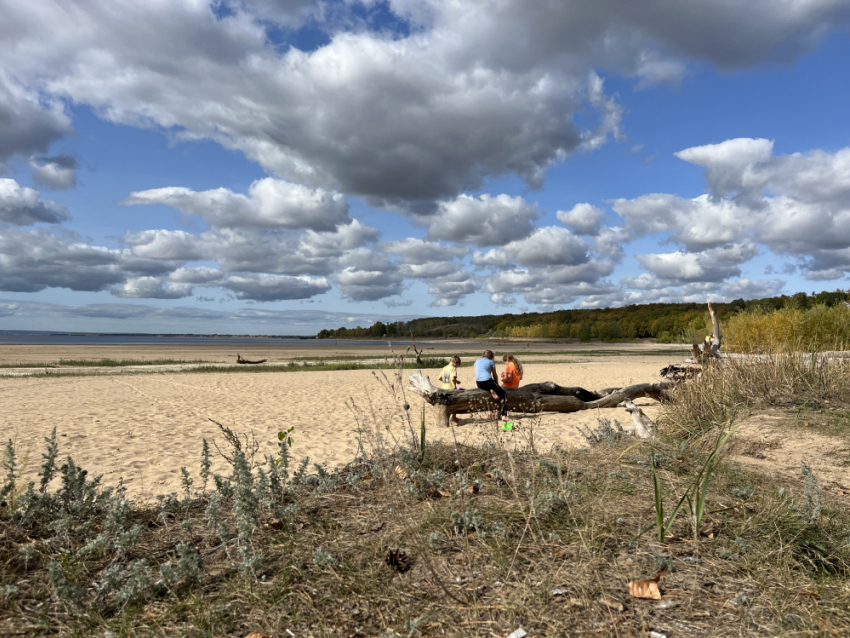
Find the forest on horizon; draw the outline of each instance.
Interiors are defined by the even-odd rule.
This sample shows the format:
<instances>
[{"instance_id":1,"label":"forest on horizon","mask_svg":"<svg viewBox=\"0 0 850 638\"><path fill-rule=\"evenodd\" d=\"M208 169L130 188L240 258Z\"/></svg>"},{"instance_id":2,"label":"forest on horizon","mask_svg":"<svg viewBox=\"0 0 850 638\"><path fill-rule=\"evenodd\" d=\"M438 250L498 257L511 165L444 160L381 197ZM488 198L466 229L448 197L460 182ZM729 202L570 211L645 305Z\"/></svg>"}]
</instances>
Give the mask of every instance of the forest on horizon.
<instances>
[{"instance_id":1,"label":"forest on horizon","mask_svg":"<svg viewBox=\"0 0 850 638\"><path fill-rule=\"evenodd\" d=\"M369 327L323 329L317 335L318 339L402 337L431 338L534 338L577 339L584 342L594 340L612 342L651 338L663 343L683 342L690 343L700 341L711 330L706 303L652 303L601 309L569 309L550 312L494 315L420 318L405 322L377 322ZM733 315L740 312L771 312L788 307L806 309L821 305L830 307L850 300L850 291L839 290L808 294L804 292L754 300L737 299L727 303L713 303L721 324L725 322Z\"/></svg>"}]
</instances>

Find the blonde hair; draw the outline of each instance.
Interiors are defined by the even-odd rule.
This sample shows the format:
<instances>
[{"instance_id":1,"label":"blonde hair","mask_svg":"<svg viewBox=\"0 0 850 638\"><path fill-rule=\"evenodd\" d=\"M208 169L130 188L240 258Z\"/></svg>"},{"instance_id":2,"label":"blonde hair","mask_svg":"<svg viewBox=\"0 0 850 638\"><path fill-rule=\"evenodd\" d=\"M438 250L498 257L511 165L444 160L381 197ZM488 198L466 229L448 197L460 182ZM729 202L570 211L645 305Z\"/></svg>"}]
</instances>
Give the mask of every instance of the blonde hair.
<instances>
[{"instance_id":1,"label":"blonde hair","mask_svg":"<svg viewBox=\"0 0 850 638\"><path fill-rule=\"evenodd\" d=\"M511 354L506 354L502 357L503 362L511 362L515 365L521 379L524 374L523 367L521 363Z\"/></svg>"},{"instance_id":2,"label":"blonde hair","mask_svg":"<svg viewBox=\"0 0 850 638\"><path fill-rule=\"evenodd\" d=\"M455 355L450 358L450 363L454 365L455 367L459 367L461 364L461 358Z\"/></svg>"}]
</instances>

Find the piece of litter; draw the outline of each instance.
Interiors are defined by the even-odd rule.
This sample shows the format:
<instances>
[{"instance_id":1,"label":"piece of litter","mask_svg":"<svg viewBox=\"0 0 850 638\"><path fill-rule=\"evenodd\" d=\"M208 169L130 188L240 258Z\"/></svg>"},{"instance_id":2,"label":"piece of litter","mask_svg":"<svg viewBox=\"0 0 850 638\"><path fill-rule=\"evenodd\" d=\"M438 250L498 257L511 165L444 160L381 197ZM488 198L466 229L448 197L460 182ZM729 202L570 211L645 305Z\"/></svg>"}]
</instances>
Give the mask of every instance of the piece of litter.
<instances>
[{"instance_id":1,"label":"piece of litter","mask_svg":"<svg viewBox=\"0 0 850 638\"><path fill-rule=\"evenodd\" d=\"M654 631L650 631L649 634L649 638L667 638L666 634Z\"/></svg>"},{"instance_id":2,"label":"piece of litter","mask_svg":"<svg viewBox=\"0 0 850 638\"><path fill-rule=\"evenodd\" d=\"M501 429L504 431L511 431L515 428L513 428L513 423L509 421L507 421L502 423Z\"/></svg>"},{"instance_id":3,"label":"piece of litter","mask_svg":"<svg viewBox=\"0 0 850 638\"><path fill-rule=\"evenodd\" d=\"M558 596L565 595L569 593L569 589L567 588L555 588L550 591L550 595L554 596Z\"/></svg>"},{"instance_id":4,"label":"piece of litter","mask_svg":"<svg viewBox=\"0 0 850 638\"><path fill-rule=\"evenodd\" d=\"M507 636L507 638L525 638L528 634L523 628L519 628Z\"/></svg>"}]
</instances>

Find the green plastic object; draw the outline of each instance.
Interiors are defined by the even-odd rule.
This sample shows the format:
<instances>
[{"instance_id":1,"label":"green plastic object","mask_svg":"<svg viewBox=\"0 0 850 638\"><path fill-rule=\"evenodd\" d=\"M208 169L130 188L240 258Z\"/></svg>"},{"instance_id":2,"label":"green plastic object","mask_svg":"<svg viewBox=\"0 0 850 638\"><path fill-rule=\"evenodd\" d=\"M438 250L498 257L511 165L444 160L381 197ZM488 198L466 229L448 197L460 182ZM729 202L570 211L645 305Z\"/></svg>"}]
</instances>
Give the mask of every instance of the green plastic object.
<instances>
[{"instance_id":1,"label":"green plastic object","mask_svg":"<svg viewBox=\"0 0 850 638\"><path fill-rule=\"evenodd\" d=\"M511 431L515 428L513 428L513 423L509 421L505 421L507 422L502 422L501 429L504 431Z\"/></svg>"}]
</instances>

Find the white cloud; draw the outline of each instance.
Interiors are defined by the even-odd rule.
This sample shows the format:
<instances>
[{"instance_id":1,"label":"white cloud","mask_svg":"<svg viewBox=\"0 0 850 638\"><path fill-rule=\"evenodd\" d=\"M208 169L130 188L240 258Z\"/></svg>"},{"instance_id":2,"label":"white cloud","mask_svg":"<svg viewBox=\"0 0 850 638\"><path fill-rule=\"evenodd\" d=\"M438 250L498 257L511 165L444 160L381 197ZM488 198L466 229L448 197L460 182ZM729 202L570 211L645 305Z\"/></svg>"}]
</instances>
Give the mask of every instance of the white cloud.
<instances>
[{"instance_id":1,"label":"white cloud","mask_svg":"<svg viewBox=\"0 0 850 638\"><path fill-rule=\"evenodd\" d=\"M243 275L228 275L216 284L234 293L239 300L272 301L303 299L307 299L326 292L331 289L327 279L304 276L293 277L281 275L259 274L247 274Z\"/></svg>"},{"instance_id":2,"label":"white cloud","mask_svg":"<svg viewBox=\"0 0 850 638\"><path fill-rule=\"evenodd\" d=\"M747 209L729 199L713 200L707 195L689 199L670 194L652 193L631 200L617 199L612 204L613 209L624 218L627 230L637 237L654 233L669 232L672 240L682 242L690 250L699 250L740 240L746 235L747 221Z\"/></svg>"},{"instance_id":3,"label":"white cloud","mask_svg":"<svg viewBox=\"0 0 850 638\"><path fill-rule=\"evenodd\" d=\"M503 245L513 240L527 237L533 230L533 222L540 216L535 206L529 204L521 197L513 197L503 194L493 197L485 194L477 197L462 195L453 200L440 203L436 214L430 221L428 234L431 238L462 243L470 243L478 246Z\"/></svg>"},{"instance_id":4,"label":"white cloud","mask_svg":"<svg viewBox=\"0 0 850 638\"><path fill-rule=\"evenodd\" d=\"M571 210L567 211L561 210L557 212L557 219L580 235L597 236L600 231L600 223L604 215L604 211L587 203L578 203Z\"/></svg>"},{"instance_id":5,"label":"white cloud","mask_svg":"<svg viewBox=\"0 0 850 638\"><path fill-rule=\"evenodd\" d=\"M552 226L538 229L526 238L508 243L503 250L515 261L525 266L547 266L576 265L585 263L589 261L588 246L565 228Z\"/></svg>"},{"instance_id":6,"label":"white cloud","mask_svg":"<svg viewBox=\"0 0 850 638\"><path fill-rule=\"evenodd\" d=\"M13 80L11 71L18 66L7 58L4 63L0 63L0 174L4 171L6 162L15 155L29 156L35 153L46 152L51 144L72 132L70 120L64 112L61 100L42 95L34 86L22 86L17 79ZM7 47L9 42L1 25L0 36L7 54L11 52ZM6 6L0 8L0 17L4 17ZM0 51L0 62L4 54ZM20 57L13 62L21 62Z\"/></svg>"},{"instance_id":7,"label":"white cloud","mask_svg":"<svg viewBox=\"0 0 850 638\"><path fill-rule=\"evenodd\" d=\"M135 233L127 233L122 240L129 245L133 254L144 258L183 261L199 260L204 258L204 254L197 236L183 231L155 230L148 230Z\"/></svg>"},{"instance_id":8,"label":"white cloud","mask_svg":"<svg viewBox=\"0 0 850 638\"><path fill-rule=\"evenodd\" d=\"M76 186L76 173L77 165L76 161L72 156L65 154L50 157L40 156L30 158L30 165L35 183L57 190L66 190Z\"/></svg>"},{"instance_id":9,"label":"white cloud","mask_svg":"<svg viewBox=\"0 0 850 638\"><path fill-rule=\"evenodd\" d=\"M737 138L728 140L721 143L689 148L675 153L676 157L688 162L705 167L705 176L712 197L721 197L740 192L760 192L769 179L769 174L765 173L766 165L772 159L773 141L764 139Z\"/></svg>"},{"instance_id":10,"label":"white cloud","mask_svg":"<svg viewBox=\"0 0 850 638\"><path fill-rule=\"evenodd\" d=\"M475 251L471 260L473 265L479 267L492 267L502 270L514 268L516 264L511 259L504 249L491 249L486 252Z\"/></svg>"},{"instance_id":11,"label":"white cloud","mask_svg":"<svg viewBox=\"0 0 850 638\"><path fill-rule=\"evenodd\" d=\"M443 244L439 242L429 241L418 238L406 238L406 239L384 243L381 247L387 252L399 255L405 264L425 264L440 261L448 262L466 255L468 251L466 247Z\"/></svg>"},{"instance_id":12,"label":"white cloud","mask_svg":"<svg viewBox=\"0 0 850 638\"><path fill-rule=\"evenodd\" d=\"M190 295L192 287L191 285L177 285L170 283L166 284L159 278L146 276L142 277L130 278L121 285L111 289L112 294L118 297L131 298L177 299L186 297Z\"/></svg>"},{"instance_id":13,"label":"white cloud","mask_svg":"<svg viewBox=\"0 0 850 638\"><path fill-rule=\"evenodd\" d=\"M403 288L403 280L398 272L378 270L358 270L350 266L337 274L336 279L341 294L352 301L374 301L400 294Z\"/></svg>"},{"instance_id":14,"label":"white cloud","mask_svg":"<svg viewBox=\"0 0 850 638\"><path fill-rule=\"evenodd\" d=\"M265 178L252 183L247 196L222 188L200 192L181 187L168 187L130 193L122 205L157 204L166 204L184 213L201 217L215 228L257 227L262 228L307 228L317 231L333 231L339 224L349 224L348 206L342 195L270 178Z\"/></svg>"},{"instance_id":15,"label":"white cloud","mask_svg":"<svg viewBox=\"0 0 850 638\"><path fill-rule=\"evenodd\" d=\"M45 230L22 231L15 229L0 229L0 290L20 292L36 292L53 286L80 291L98 291L124 280L121 266L122 256L120 252L88 245L73 233L60 236L54 235Z\"/></svg>"},{"instance_id":16,"label":"white cloud","mask_svg":"<svg viewBox=\"0 0 850 638\"><path fill-rule=\"evenodd\" d=\"M667 285L681 285L688 282L718 282L741 274L739 266L756 256L759 252L757 246L751 243L746 243L710 249L697 253L686 253L679 251L671 253L638 255L637 259L642 267ZM627 285L638 288L647 288L645 281L632 280L628 278L624 280Z\"/></svg>"},{"instance_id":17,"label":"white cloud","mask_svg":"<svg viewBox=\"0 0 850 638\"><path fill-rule=\"evenodd\" d=\"M71 219L70 214L65 207L53 201L39 199L39 193L33 189L20 186L15 180L7 178L0 178L0 222L21 226L39 223L58 224Z\"/></svg>"}]
</instances>

